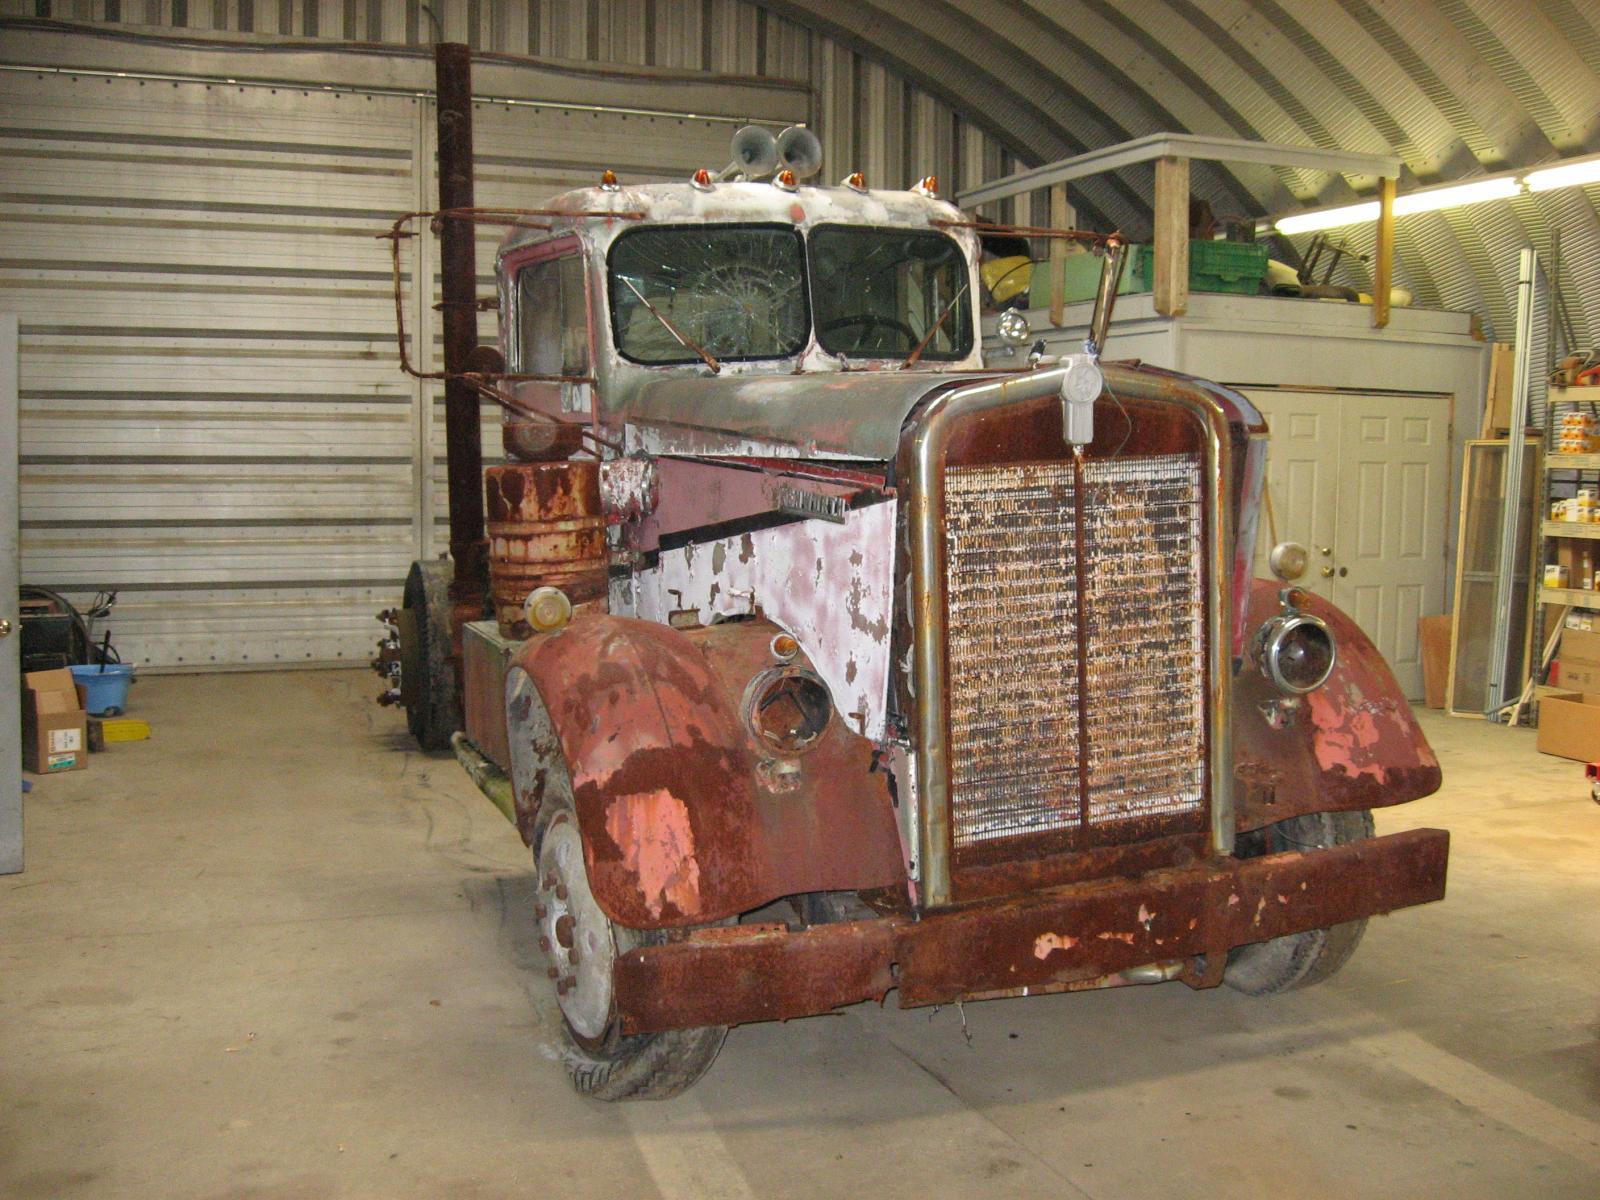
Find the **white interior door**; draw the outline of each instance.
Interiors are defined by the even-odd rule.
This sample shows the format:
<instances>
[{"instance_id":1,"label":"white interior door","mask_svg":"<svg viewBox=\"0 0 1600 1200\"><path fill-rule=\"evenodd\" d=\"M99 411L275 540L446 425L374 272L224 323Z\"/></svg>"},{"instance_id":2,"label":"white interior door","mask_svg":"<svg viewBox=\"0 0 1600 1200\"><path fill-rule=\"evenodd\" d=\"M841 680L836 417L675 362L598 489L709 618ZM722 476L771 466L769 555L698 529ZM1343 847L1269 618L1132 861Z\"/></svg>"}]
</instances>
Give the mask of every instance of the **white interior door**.
<instances>
[{"instance_id":1,"label":"white interior door","mask_svg":"<svg viewBox=\"0 0 1600 1200\"><path fill-rule=\"evenodd\" d=\"M1335 568L1333 599L1373 638L1409 698L1422 696L1418 618L1445 611L1446 506L1448 497L1449 411L1448 396L1346 395L1340 398L1340 500L1329 564Z\"/></svg>"},{"instance_id":2,"label":"white interior door","mask_svg":"<svg viewBox=\"0 0 1600 1200\"><path fill-rule=\"evenodd\" d=\"M17 421L18 399L18 318L14 315L0 313L0 874L20 872L23 867L23 832L21 798L19 631L15 628L18 618Z\"/></svg>"},{"instance_id":3,"label":"white interior door","mask_svg":"<svg viewBox=\"0 0 1600 1200\"><path fill-rule=\"evenodd\" d=\"M1266 418L1271 436L1267 475L1279 540L1301 541L1312 553L1305 585L1349 613L1376 644L1408 697L1421 698L1422 682L1417 617L1446 611L1446 510L1449 493L1450 397L1436 394L1384 394L1253 389L1248 393ZM1272 535L1262 521L1262 547Z\"/></svg>"},{"instance_id":4,"label":"white interior door","mask_svg":"<svg viewBox=\"0 0 1600 1200\"><path fill-rule=\"evenodd\" d=\"M1332 601L1334 573L1324 552L1330 553L1336 530L1338 466L1338 410L1324 395L1293 392L1251 392L1249 397L1257 403L1268 422L1271 437L1268 459L1268 496L1273 518L1258 521L1259 536L1256 560L1259 574L1266 574L1267 553L1276 541L1295 541L1309 548L1313 562L1303 583L1306 588Z\"/></svg>"}]
</instances>

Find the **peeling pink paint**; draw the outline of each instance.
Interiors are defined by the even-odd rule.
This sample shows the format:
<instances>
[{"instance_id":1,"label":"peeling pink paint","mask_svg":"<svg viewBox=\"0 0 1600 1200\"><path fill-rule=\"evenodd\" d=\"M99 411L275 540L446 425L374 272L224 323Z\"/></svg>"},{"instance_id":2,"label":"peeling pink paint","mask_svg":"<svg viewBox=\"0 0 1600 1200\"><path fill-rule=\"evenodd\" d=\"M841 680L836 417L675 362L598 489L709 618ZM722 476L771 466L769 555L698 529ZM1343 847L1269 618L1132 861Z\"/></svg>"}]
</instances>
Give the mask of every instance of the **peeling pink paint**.
<instances>
[{"instance_id":1,"label":"peeling pink paint","mask_svg":"<svg viewBox=\"0 0 1600 1200\"><path fill-rule=\"evenodd\" d=\"M682 914L699 910L699 869L694 854L694 842L687 806L664 788L650 792L619 796L612 800L607 808L606 827L609 836L622 852L625 867L637 876L644 902L653 917L659 918L669 904Z\"/></svg>"},{"instance_id":2,"label":"peeling pink paint","mask_svg":"<svg viewBox=\"0 0 1600 1200\"><path fill-rule=\"evenodd\" d=\"M1358 688L1326 686L1310 693L1307 698L1311 716L1313 747L1319 767L1325 771L1343 770L1355 778L1369 774L1380 783L1385 775L1385 757L1381 752L1382 735L1376 714L1386 706L1380 701L1370 701L1361 696Z\"/></svg>"},{"instance_id":3,"label":"peeling pink paint","mask_svg":"<svg viewBox=\"0 0 1600 1200\"><path fill-rule=\"evenodd\" d=\"M1034 952L1036 958L1043 960L1056 950L1067 950L1078 944L1078 939L1069 935L1048 932L1035 937Z\"/></svg>"}]
</instances>

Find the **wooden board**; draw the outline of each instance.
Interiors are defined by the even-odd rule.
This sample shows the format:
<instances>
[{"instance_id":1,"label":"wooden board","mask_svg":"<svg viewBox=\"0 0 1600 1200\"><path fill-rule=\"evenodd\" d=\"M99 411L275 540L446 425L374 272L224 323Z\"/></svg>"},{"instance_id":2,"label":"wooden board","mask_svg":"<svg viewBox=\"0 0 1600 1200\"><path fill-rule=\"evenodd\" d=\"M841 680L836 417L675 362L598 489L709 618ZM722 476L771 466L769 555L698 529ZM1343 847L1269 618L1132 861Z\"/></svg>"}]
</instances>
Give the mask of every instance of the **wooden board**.
<instances>
[{"instance_id":1,"label":"wooden board","mask_svg":"<svg viewBox=\"0 0 1600 1200\"><path fill-rule=\"evenodd\" d=\"M1450 655L1453 615L1445 615L1419 617L1418 624L1426 707L1440 710L1445 707L1448 691Z\"/></svg>"}]
</instances>

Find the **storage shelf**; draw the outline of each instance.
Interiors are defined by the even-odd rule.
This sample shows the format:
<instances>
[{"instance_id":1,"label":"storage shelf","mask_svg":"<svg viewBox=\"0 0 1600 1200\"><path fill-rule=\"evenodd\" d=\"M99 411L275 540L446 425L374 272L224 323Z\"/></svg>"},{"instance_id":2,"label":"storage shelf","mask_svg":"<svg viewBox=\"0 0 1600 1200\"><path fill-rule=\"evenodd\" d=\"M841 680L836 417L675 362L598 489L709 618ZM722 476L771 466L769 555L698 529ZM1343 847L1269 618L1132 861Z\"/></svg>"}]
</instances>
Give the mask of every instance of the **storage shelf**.
<instances>
[{"instance_id":1,"label":"storage shelf","mask_svg":"<svg viewBox=\"0 0 1600 1200\"><path fill-rule=\"evenodd\" d=\"M1584 454L1550 454L1545 459L1545 469L1549 471L1570 470L1600 470L1600 453L1588 453Z\"/></svg>"},{"instance_id":2,"label":"storage shelf","mask_svg":"<svg viewBox=\"0 0 1600 1200\"><path fill-rule=\"evenodd\" d=\"M1561 537L1593 539L1600 539L1600 523L1588 522L1547 521L1542 523L1542 534L1546 537Z\"/></svg>"},{"instance_id":3,"label":"storage shelf","mask_svg":"<svg viewBox=\"0 0 1600 1200\"><path fill-rule=\"evenodd\" d=\"M1539 594L1541 603L1590 608L1600 608L1600 592L1592 590L1565 588L1541 587Z\"/></svg>"}]
</instances>

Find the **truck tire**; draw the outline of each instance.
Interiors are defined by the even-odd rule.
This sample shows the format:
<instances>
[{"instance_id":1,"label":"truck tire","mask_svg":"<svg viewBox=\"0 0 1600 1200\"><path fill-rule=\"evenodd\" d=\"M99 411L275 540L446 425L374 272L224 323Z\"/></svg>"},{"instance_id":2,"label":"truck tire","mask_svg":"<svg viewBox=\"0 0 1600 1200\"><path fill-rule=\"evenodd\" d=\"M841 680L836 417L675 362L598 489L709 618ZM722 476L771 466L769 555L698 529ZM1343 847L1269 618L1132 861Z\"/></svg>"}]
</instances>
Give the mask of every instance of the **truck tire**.
<instances>
[{"instance_id":1,"label":"truck tire","mask_svg":"<svg viewBox=\"0 0 1600 1200\"><path fill-rule=\"evenodd\" d=\"M1230 951L1223 979L1231 987L1248 995L1267 995L1318 983L1333 975L1349 960L1364 934L1366 918L1325 928L1287 935L1264 942L1237 947ZM1373 837L1375 827L1369 810L1307 814L1291 818L1241 837L1238 852L1240 858L1296 850L1324 849Z\"/></svg>"},{"instance_id":2,"label":"truck tire","mask_svg":"<svg viewBox=\"0 0 1600 1200\"><path fill-rule=\"evenodd\" d=\"M414 631L415 646L402 646L403 671L416 674L415 680L405 679L403 693L407 700L407 727L421 749L430 752L450 751L452 734L464 727L455 690L455 670L450 658L449 629L451 606L448 593L453 570L448 560L413 561L405 583L403 605L412 617L407 632Z\"/></svg>"},{"instance_id":3,"label":"truck tire","mask_svg":"<svg viewBox=\"0 0 1600 1200\"><path fill-rule=\"evenodd\" d=\"M633 930L613 923L600 909L590 890L576 814L570 797L548 789L535 827L534 854L539 879L537 905L541 943L556 979L557 1001L562 1017L563 1062L577 1092L605 1101L672 1098L688 1088L708 1070L726 1038L726 1027L711 1027L632 1035L621 1034L612 993L611 968L617 954L665 941L664 932Z\"/></svg>"}]
</instances>

